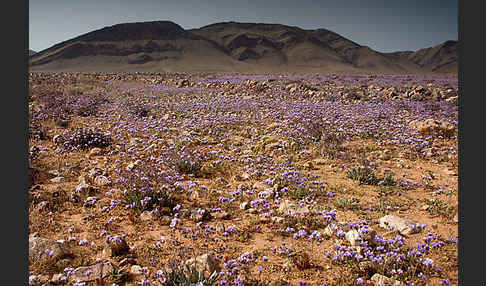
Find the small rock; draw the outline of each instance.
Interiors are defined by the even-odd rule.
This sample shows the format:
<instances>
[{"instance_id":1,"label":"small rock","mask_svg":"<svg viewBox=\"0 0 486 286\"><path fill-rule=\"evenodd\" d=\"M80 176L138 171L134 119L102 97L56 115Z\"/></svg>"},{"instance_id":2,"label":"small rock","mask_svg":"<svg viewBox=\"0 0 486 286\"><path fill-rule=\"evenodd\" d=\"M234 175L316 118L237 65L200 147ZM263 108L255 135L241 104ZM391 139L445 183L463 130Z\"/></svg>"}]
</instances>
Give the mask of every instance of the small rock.
<instances>
[{"instance_id":1,"label":"small rock","mask_svg":"<svg viewBox=\"0 0 486 286\"><path fill-rule=\"evenodd\" d=\"M264 182L256 182L253 184L253 188L259 191L263 191L267 190L272 187L271 186Z\"/></svg>"},{"instance_id":2,"label":"small rock","mask_svg":"<svg viewBox=\"0 0 486 286\"><path fill-rule=\"evenodd\" d=\"M204 277L208 278L214 271L219 271L220 267L218 262L214 255L210 254L206 254L190 259L185 262L186 265L195 268L197 272L202 272L204 273Z\"/></svg>"},{"instance_id":3,"label":"small rock","mask_svg":"<svg viewBox=\"0 0 486 286\"><path fill-rule=\"evenodd\" d=\"M171 222L172 218L169 216L165 215L161 217L159 221L160 224L163 225L169 225Z\"/></svg>"},{"instance_id":4,"label":"small rock","mask_svg":"<svg viewBox=\"0 0 486 286\"><path fill-rule=\"evenodd\" d=\"M37 275L30 275L29 278L29 286L41 286L41 281L39 276Z\"/></svg>"},{"instance_id":5,"label":"small rock","mask_svg":"<svg viewBox=\"0 0 486 286\"><path fill-rule=\"evenodd\" d=\"M439 135L449 136L453 135L455 129L453 125L447 121L439 120L435 120L430 118L423 121L415 120L410 122L409 125L410 127L415 129L422 135L428 135L441 134Z\"/></svg>"},{"instance_id":6,"label":"small rock","mask_svg":"<svg viewBox=\"0 0 486 286\"><path fill-rule=\"evenodd\" d=\"M94 168L90 170L89 171L87 175L89 178L93 178L95 177L103 174L103 170L102 170L99 168Z\"/></svg>"},{"instance_id":7,"label":"small rock","mask_svg":"<svg viewBox=\"0 0 486 286\"><path fill-rule=\"evenodd\" d=\"M55 183L60 183L68 181L65 179L67 178L61 177L63 176L60 176L50 179L50 182Z\"/></svg>"},{"instance_id":8,"label":"small rock","mask_svg":"<svg viewBox=\"0 0 486 286\"><path fill-rule=\"evenodd\" d=\"M113 256L112 251L110 247L104 247L102 251L102 257L107 259L112 257ZM121 264L120 266L122 266Z\"/></svg>"},{"instance_id":9,"label":"small rock","mask_svg":"<svg viewBox=\"0 0 486 286\"><path fill-rule=\"evenodd\" d=\"M73 191L78 195L84 197L86 196L93 195L94 191L94 188L89 185L85 183L79 183L81 184L77 185L75 190Z\"/></svg>"},{"instance_id":10,"label":"small rock","mask_svg":"<svg viewBox=\"0 0 486 286\"><path fill-rule=\"evenodd\" d=\"M293 264L289 261L286 261L282 266L284 271L287 272L289 272L292 268Z\"/></svg>"},{"instance_id":11,"label":"small rock","mask_svg":"<svg viewBox=\"0 0 486 286\"><path fill-rule=\"evenodd\" d=\"M119 261L119 266L121 266L128 265L128 264L132 265L136 264L136 260L135 259L130 257L126 257Z\"/></svg>"},{"instance_id":12,"label":"small rock","mask_svg":"<svg viewBox=\"0 0 486 286\"><path fill-rule=\"evenodd\" d=\"M48 173L55 176L60 176L60 174L59 170L51 170L46 173Z\"/></svg>"},{"instance_id":13,"label":"small rock","mask_svg":"<svg viewBox=\"0 0 486 286\"><path fill-rule=\"evenodd\" d=\"M78 182L81 184L88 184L89 182L89 177L85 174L81 174L78 178Z\"/></svg>"},{"instance_id":14,"label":"small rock","mask_svg":"<svg viewBox=\"0 0 486 286\"><path fill-rule=\"evenodd\" d=\"M314 167L312 162L310 161L307 162L302 165L302 166L304 169L311 170L315 170L315 167Z\"/></svg>"},{"instance_id":15,"label":"small rock","mask_svg":"<svg viewBox=\"0 0 486 286\"><path fill-rule=\"evenodd\" d=\"M458 220L458 213L456 213L453 219L454 222L456 223L460 222Z\"/></svg>"},{"instance_id":16,"label":"small rock","mask_svg":"<svg viewBox=\"0 0 486 286\"><path fill-rule=\"evenodd\" d=\"M230 215L230 214L224 211L220 211L222 212L214 212L210 213L210 216L216 219L229 219Z\"/></svg>"},{"instance_id":17,"label":"small rock","mask_svg":"<svg viewBox=\"0 0 486 286\"><path fill-rule=\"evenodd\" d=\"M131 146L135 146L139 144L143 143L143 140L139 138L132 138L131 140L130 138L129 145Z\"/></svg>"},{"instance_id":18,"label":"small rock","mask_svg":"<svg viewBox=\"0 0 486 286\"><path fill-rule=\"evenodd\" d=\"M54 144L58 144L61 143L62 139L62 136L60 135L56 135L52 138L54 139L52 140Z\"/></svg>"},{"instance_id":19,"label":"small rock","mask_svg":"<svg viewBox=\"0 0 486 286\"><path fill-rule=\"evenodd\" d=\"M347 232L351 230L350 226L346 223L338 222L333 222L329 224L328 224L324 230L323 233L330 236L339 231L343 232Z\"/></svg>"},{"instance_id":20,"label":"small rock","mask_svg":"<svg viewBox=\"0 0 486 286\"><path fill-rule=\"evenodd\" d=\"M47 275L39 275L39 278L42 284L45 285L48 283L49 283L50 277Z\"/></svg>"},{"instance_id":21,"label":"small rock","mask_svg":"<svg viewBox=\"0 0 486 286\"><path fill-rule=\"evenodd\" d=\"M96 203L98 199L96 198L98 197L87 197L83 205L83 206L88 208L89 207L93 207Z\"/></svg>"},{"instance_id":22,"label":"small rock","mask_svg":"<svg viewBox=\"0 0 486 286\"><path fill-rule=\"evenodd\" d=\"M445 99L446 102L450 102L455 104L456 103L458 102L458 96L455 96Z\"/></svg>"},{"instance_id":23,"label":"small rock","mask_svg":"<svg viewBox=\"0 0 486 286\"><path fill-rule=\"evenodd\" d=\"M309 209L305 206L301 207L294 203L288 200L285 200L281 202L278 209L280 213L285 214L290 213L288 214L302 213L300 214L309 213Z\"/></svg>"},{"instance_id":24,"label":"small rock","mask_svg":"<svg viewBox=\"0 0 486 286\"><path fill-rule=\"evenodd\" d=\"M269 189L262 191L258 193L259 197L266 199L273 197L274 193L273 190Z\"/></svg>"},{"instance_id":25,"label":"small rock","mask_svg":"<svg viewBox=\"0 0 486 286\"><path fill-rule=\"evenodd\" d=\"M190 215L190 219L191 219L195 222L200 222L209 218L210 216L209 212L206 210L198 208L194 208L196 209L192 209Z\"/></svg>"},{"instance_id":26,"label":"small rock","mask_svg":"<svg viewBox=\"0 0 486 286\"><path fill-rule=\"evenodd\" d=\"M111 182L106 176L105 176L102 175L95 177L94 182L95 185L100 186L106 186L112 183Z\"/></svg>"},{"instance_id":27,"label":"small rock","mask_svg":"<svg viewBox=\"0 0 486 286\"><path fill-rule=\"evenodd\" d=\"M70 256L70 254L65 247L61 244L55 241L40 237L36 236L29 236L29 260L33 262L38 261L44 258L53 259L55 262L63 258ZM51 252L52 256L48 255L46 252L47 250Z\"/></svg>"},{"instance_id":28,"label":"small rock","mask_svg":"<svg viewBox=\"0 0 486 286\"><path fill-rule=\"evenodd\" d=\"M221 185L227 185L228 183L224 178L220 177L219 177L215 179L215 183Z\"/></svg>"},{"instance_id":29,"label":"small rock","mask_svg":"<svg viewBox=\"0 0 486 286\"><path fill-rule=\"evenodd\" d=\"M380 155L380 159L381 159L385 161L387 161L391 159L392 157L392 152L389 150L384 150Z\"/></svg>"},{"instance_id":30,"label":"small rock","mask_svg":"<svg viewBox=\"0 0 486 286\"><path fill-rule=\"evenodd\" d=\"M148 221L153 220L154 216L152 212L150 211L145 211L141 213L140 218L143 221Z\"/></svg>"},{"instance_id":31,"label":"small rock","mask_svg":"<svg viewBox=\"0 0 486 286\"><path fill-rule=\"evenodd\" d=\"M112 199L111 199L107 197L105 197L101 198L98 202L98 205L103 206L109 206L111 203Z\"/></svg>"},{"instance_id":32,"label":"small rock","mask_svg":"<svg viewBox=\"0 0 486 286\"><path fill-rule=\"evenodd\" d=\"M239 206L241 210L245 210L249 208L249 203L247 202L241 202Z\"/></svg>"},{"instance_id":33,"label":"small rock","mask_svg":"<svg viewBox=\"0 0 486 286\"><path fill-rule=\"evenodd\" d=\"M242 180L246 180L250 179L251 176L247 173L245 172L241 174L241 178Z\"/></svg>"},{"instance_id":34,"label":"small rock","mask_svg":"<svg viewBox=\"0 0 486 286\"><path fill-rule=\"evenodd\" d=\"M139 160L135 160L137 161L132 162L126 166L128 167L124 168L127 170L125 171L130 171L140 164L142 162Z\"/></svg>"},{"instance_id":35,"label":"small rock","mask_svg":"<svg viewBox=\"0 0 486 286\"><path fill-rule=\"evenodd\" d=\"M345 237L348 242L353 246L355 246L359 244L360 236L357 230L355 229L351 229L350 231L346 232Z\"/></svg>"},{"instance_id":36,"label":"small rock","mask_svg":"<svg viewBox=\"0 0 486 286\"><path fill-rule=\"evenodd\" d=\"M91 157L100 155L102 153L102 149L97 147L96 147L94 148L93 148L89 151L88 156Z\"/></svg>"},{"instance_id":37,"label":"small rock","mask_svg":"<svg viewBox=\"0 0 486 286\"><path fill-rule=\"evenodd\" d=\"M196 200L202 199L206 194L206 191L202 189L196 189L198 190L194 190L191 194L191 196L190 194L191 199Z\"/></svg>"},{"instance_id":38,"label":"small rock","mask_svg":"<svg viewBox=\"0 0 486 286\"><path fill-rule=\"evenodd\" d=\"M130 273L136 275L138 275L143 274L143 270L141 266L137 265L132 265L130 268Z\"/></svg>"},{"instance_id":39,"label":"small rock","mask_svg":"<svg viewBox=\"0 0 486 286\"><path fill-rule=\"evenodd\" d=\"M411 234L418 233L422 230L420 229L422 228L414 227L417 223L411 220L392 215L387 215L379 219L379 226L388 229L395 229L399 231L402 235L407 235Z\"/></svg>"},{"instance_id":40,"label":"small rock","mask_svg":"<svg viewBox=\"0 0 486 286\"><path fill-rule=\"evenodd\" d=\"M315 159L313 160L314 164L319 165L324 165L328 162L326 161L328 160L322 159L318 158L320 159Z\"/></svg>"},{"instance_id":41,"label":"small rock","mask_svg":"<svg viewBox=\"0 0 486 286\"><path fill-rule=\"evenodd\" d=\"M274 142L276 143L272 143L265 145L265 150L268 151L276 149L281 147L281 144L278 142Z\"/></svg>"},{"instance_id":42,"label":"small rock","mask_svg":"<svg viewBox=\"0 0 486 286\"><path fill-rule=\"evenodd\" d=\"M406 284L400 281L390 278L387 277L377 273L375 273L371 278L370 280L375 284L373 285L396 286L405 286Z\"/></svg>"},{"instance_id":43,"label":"small rock","mask_svg":"<svg viewBox=\"0 0 486 286\"><path fill-rule=\"evenodd\" d=\"M225 227L223 223L219 222L218 222L215 227L217 232L220 234L224 233L225 231Z\"/></svg>"},{"instance_id":44,"label":"small rock","mask_svg":"<svg viewBox=\"0 0 486 286\"><path fill-rule=\"evenodd\" d=\"M59 274L54 274L51 279L50 282L54 283L55 284L60 284L64 282L60 279L64 277L68 278L62 273L57 273Z\"/></svg>"},{"instance_id":45,"label":"small rock","mask_svg":"<svg viewBox=\"0 0 486 286\"><path fill-rule=\"evenodd\" d=\"M99 263L94 265L81 267L76 268L70 278L75 281L80 282L88 282L93 281L107 277L110 273L114 271L114 267L109 261L104 263Z\"/></svg>"},{"instance_id":46,"label":"small rock","mask_svg":"<svg viewBox=\"0 0 486 286\"><path fill-rule=\"evenodd\" d=\"M47 210L49 205L47 201L42 201L38 203L34 209L34 212L42 212Z\"/></svg>"},{"instance_id":47,"label":"small rock","mask_svg":"<svg viewBox=\"0 0 486 286\"><path fill-rule=\"evenodd\" d=\"M82 217L82 221L84 222L94 219L94 215L86 215Z\"/></svg>"},{"instance_id":48,"label":"small rock","mask_svg":"<svg viewBox=\"0 0 486 286\"><path fill-rule=\"evenodd\" d=\"M69 120L56 120L55 125L59 127L65 128L68 127L69 123ZM58 134L57 136L59 136Z\"/></svg>"}]
</instances>

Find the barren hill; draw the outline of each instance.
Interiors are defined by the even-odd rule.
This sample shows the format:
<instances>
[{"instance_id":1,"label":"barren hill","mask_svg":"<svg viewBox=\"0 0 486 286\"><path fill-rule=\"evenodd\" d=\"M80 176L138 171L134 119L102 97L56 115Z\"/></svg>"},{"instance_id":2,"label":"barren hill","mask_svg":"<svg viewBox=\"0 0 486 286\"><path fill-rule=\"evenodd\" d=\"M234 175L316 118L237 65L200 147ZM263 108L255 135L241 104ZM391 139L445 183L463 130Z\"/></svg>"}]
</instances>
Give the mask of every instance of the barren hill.
<instances>
[{"instance_id":1,"label":"barren hill","mask_svg":"<svg viewBox=\"0 0 486 286\"><path fill-rule=\"evenodd\" d=\"M415 52L408 51L406 52L398 52L390 54L397 58L397 57L402 60L406 60L414 63L418 65L423 69L427 71L434 72L457 72L458 66L458 48L459 42L450 40L443 43L433 47L421 49Z\"/></svg>"},{"instance_id":2,"label":"barren hill","mask_svg":"<svg viewBox=\"0 0 486 286\"><path fill-rule=\"evenodd\" d=\"M438 46L413 52L381 53L360 45L333 32L325 29L308 30L279 24L243 23L229 22L212 24L198 29L184 30L181 26L169 21L148 22L120 24L103 28L57 44L32 56L29 63L31 71L119 71L178 72L194 71L215 72L249 72L348 73L410 73L453 72L457 70L457 42L450 41Z\"/></svg>"}]
</instances>

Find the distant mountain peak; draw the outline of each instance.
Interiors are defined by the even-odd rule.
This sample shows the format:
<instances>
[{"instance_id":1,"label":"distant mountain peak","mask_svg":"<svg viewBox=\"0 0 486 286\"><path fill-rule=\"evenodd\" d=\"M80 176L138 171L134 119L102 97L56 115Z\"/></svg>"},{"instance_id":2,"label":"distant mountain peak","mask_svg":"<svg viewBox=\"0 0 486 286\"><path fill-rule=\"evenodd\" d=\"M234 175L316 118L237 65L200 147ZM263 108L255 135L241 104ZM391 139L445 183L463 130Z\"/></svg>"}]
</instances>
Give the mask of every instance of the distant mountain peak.
<instances>
[{"instance_id":1,"label":"distant mountain peak","mask_svg":"<svg viewBox=\"0 0 486 286\"><path fill-rule=\"evenodd\" d=\"M186 30L176 23L169 21L151 21L116 24L87 33L55 45L30 57L30 67L34 70L56 70L97 71L101 69L108 71L182 71L267 72L293 72L416 73L440 71L453 71L457 64L457 41L446 41L440 45L413 52L380 53L324 28L306 30L298 27L274 23L219 22L199 28Z\"/></svg>"},{"instance_id":2,"label":"distant mountain peak","mask_svg":"<svg viewBox=\"0 0 486 286\"><path fill-rule=\"evenodd\" d=\"M170 21L153 21L149 22L139 22L118 24L100 29L83 35L79 40L88 41L115 41L134 40L157 39L172 39L189 34L179 25Z\"/></svg>"}]
</instances>

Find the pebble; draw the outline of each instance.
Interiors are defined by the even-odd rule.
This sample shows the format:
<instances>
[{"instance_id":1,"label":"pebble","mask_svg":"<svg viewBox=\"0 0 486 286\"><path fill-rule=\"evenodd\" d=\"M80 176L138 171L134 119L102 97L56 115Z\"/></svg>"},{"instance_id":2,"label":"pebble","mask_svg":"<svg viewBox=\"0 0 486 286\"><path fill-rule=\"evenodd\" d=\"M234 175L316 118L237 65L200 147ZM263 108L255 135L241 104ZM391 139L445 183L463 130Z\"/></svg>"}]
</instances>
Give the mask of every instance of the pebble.
<instances>
[{"instance_id":1,"label":"pebble","mask_svg":"<svg viewBox=\"0 0 486 286\"><path fill-rule=\"evenodd\" d=\"M390 278L387 277L377 273L375 273L371 278L370 280L376 285L391 286L406 286L406 284L400 281Z\"/></svg>"},{"instance_id":2,"label":"pebble","mask_svg":"<svg viewBox=\"0 0 486 286\"><path fill-rule=\"evenodd\" d=\"M50 182L55 183L59 183L66 182L67 180L67 179L61 176L60 176L50 179Z\"/></svg>"}]
</instances>

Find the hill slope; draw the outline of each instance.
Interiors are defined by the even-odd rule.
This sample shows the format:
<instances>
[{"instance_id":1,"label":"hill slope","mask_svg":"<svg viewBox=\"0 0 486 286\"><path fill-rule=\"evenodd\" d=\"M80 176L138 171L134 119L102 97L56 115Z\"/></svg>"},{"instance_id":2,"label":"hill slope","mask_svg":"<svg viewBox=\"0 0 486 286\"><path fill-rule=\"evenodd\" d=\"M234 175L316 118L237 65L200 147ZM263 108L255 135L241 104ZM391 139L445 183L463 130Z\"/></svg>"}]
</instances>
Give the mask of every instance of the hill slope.
<instances>
[{"instance_id":1,"label":"hill slope","mask_svg":"<svg viewBox=\"0 0 486 286\"><path fill-rule=\"evenodd\" d=\"M229 22L212 24L198 29L184 30L181 26L169 21L118 24L91 32L55 45L32 56L29 62L31 71L127 71L170 72L198 71L215 72L248 72L349 73L415 73L453 71L457 66L457 44L447 42L439 46L412 52L381 53L360 45L333 32L323 29L309 30L278 24L244 23Z\"/></svg>"}]
</instances>

